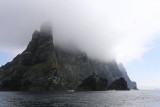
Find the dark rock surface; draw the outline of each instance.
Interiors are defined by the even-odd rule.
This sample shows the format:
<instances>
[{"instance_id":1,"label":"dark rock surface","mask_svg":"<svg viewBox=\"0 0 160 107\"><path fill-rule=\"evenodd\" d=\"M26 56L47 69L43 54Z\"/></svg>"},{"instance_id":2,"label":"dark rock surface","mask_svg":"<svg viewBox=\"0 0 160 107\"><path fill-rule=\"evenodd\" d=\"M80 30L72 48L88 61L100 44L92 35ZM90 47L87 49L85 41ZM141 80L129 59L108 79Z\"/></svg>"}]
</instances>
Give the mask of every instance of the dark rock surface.
<instances>
[{"instance_id":1,"label":"dark rock surface","mask_svg":"<svg viewBox=\"0 0 160 107\"><path fill-rule=\"evenodd\" d=\"M117 62L113 60L112 62L103 62L96 60L91 59L84 53L79 51L74 52L70 52L62 49L58 47L56 47L56 50L58 62L60 68L63 69L64 73L65 84L64 85L70 89L76 89L78 85L82 83L83 80L94 73L102 78L103 78L107 79L109 84L113 82L115 80L123 76L122 75L122 74L118 68Z\"/></svg>"},{"instance_id":2,"label":"dark rock surface","mask_svg":"<svg viewBox=\"0 0 160 107\"><path fill-rule=\"evenodd\" d=\"M110 62L104 62L96 60L90 59L84 52L80 51L69 51L65 49L61 48L57 46L54 46L53 41L53 37L51 31L52 30L45 25L45 27L41 27L41 30L39 31L36 30L33 34L31 42L29 44L26 49L20 54L15 57L12 61L1 67L0 68L0 90L62 90L69 89L73 90L77 88L82 82L86 78L94 73L101 78L108 80L108 84L109 84L123 76L123 74L119 69L116 61L114 60Z\"/></svg>"},{"instance_id":3,"label":"dark rock surface","mask_svg":"<svg viewBox=\"0 0 160 107\"><path fill-rule=\"evenodd\" d=\"M108 86L108 90L129 90L129 88L128 88L126 80L123 78L119 78L121 79L116 80Z\"/></svg>"},{"instance_id":4,"label":"dark rock surface","mask_svg":"<svg viewBox=\"0 0 160 107\"><path fill-rule=\"evenodd\" d=\"M108 81L107 80L96 75L92 75L88 77L84 80L83 80L82 84L81 84L78 86L77 91L105 91L107 89Z\"/></svg>"},{"instance_id":5,"label":"dark rock surface","mask_svg":"<svg viewBox=\"0 0 160 107\"><path fill-rule=\"evenodd\" d=\"M53 39L52 35L48 34L44 32L35 31L33 34L33 35L32 39L27 48L21 55L22 56L21 59L21 63L24 65L35 65L35 64L43 62L49 60L52 55L53 51L54 53L53 43Z\"/></svg>"},{"instance_id":6,"label":"dark rock surface","mask_svg":"<svg viewBox=\"0 0 160 107\"><path fill-rule=\"evenodd\" d=\"M123 65L124 64L119 64L118 66L120 71L122 72L123 76L127 82L128 88L131 89L137 90L137 87L136 82L132 81L131 80L129 77L125 68Z\"/></svg>"},{"instance_id":7,"label":"dark rock surface","mask_svg":"<svg viewBox=\"0 0 160 107\"><path fill-rule=\"evenodd\" d=\"M0 68L0 90L55 90L64 89L63 84L62 72L60 72L60 68L58 67L56 55L55 50L53 43L53 36L49 33L42 31L35 31L33 34L32 39L25 51L24 51L16 57L9 63L8 63Z\"/></svg>"}]
</instances>

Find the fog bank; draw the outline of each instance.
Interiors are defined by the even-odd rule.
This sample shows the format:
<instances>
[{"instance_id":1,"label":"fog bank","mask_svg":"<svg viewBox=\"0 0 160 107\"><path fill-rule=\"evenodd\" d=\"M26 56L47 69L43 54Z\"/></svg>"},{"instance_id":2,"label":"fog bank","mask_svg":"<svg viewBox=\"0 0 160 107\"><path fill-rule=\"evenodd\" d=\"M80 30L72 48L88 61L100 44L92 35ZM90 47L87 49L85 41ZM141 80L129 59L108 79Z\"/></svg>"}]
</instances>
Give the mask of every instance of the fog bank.
<instances>
[{"instance_id":1,"label":"fog bank","mask_svg":"<svg viewBox=\"0 0 160 107\"><path fill-rule=\"evenodd\" d=\"M108 60L114 58L119 62L123 62L126 63L135 60L139 59L144 53L154 46L153 42L158 36L160 29L160 6L159 8L160 2L155 0L152 1L148 0L144 0L140 1L136 0L124 0L120 1L116 0L111 1L107 0L44 0L0 0L0 51L4 51L15 55L23 51L26 47L31 38L31 36L35 29L39 29L41 24L48 21L52 24L53 28L54 43L63 46L72 46L77 47L82 50L86 52L88 56L102 60Z\"/></svg>"}]
</instances>

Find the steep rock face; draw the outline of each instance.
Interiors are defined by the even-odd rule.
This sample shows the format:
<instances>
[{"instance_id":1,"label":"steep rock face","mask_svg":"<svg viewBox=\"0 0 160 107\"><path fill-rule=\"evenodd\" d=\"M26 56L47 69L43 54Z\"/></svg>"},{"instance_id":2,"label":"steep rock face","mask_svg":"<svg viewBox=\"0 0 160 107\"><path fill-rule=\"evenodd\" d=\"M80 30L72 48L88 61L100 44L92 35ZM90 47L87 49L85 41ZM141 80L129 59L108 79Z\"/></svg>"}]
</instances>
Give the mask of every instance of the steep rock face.
<instances>
[{"instance_id":1,"label":"steep rock face","mask_svg":"<svg viewBox=\"0 0 160 107\"><path fill-rule=\"evenodd\" d=\"M32 39L25 51L21 52L23 53L18 55L12 61L1 67L0 68L0 90L47 90L76 89L82 82L86 78L94 73L95 74L101 78L108 80L108 84L110 84L114 81L122 77L123 77L123 73L119 70L117 63L114 60L110 62L103 62L96 60L91 59L84 53L80 51L68 51L57 46L55 47L53 43L53 37L50 29L42 27L40 31L35 31L33 34Z\"/></svg>"},{"instance_id":2,"label":"steep rock face","mask_svg":"<svg viewBox=\"0 0 160 107\"><path fill-rule=\"evenodd\" d=\"M3 90L35 90L60 89L64 89L62 80L63 81L61 72L58 66L55 52L53 43L53 39L52 35L46 32L42 31L34 31L32 39L25 51L21 54L14 58L12 62L8 63L0 68L0 89Z\"/></svg>"},{"instance_id":3,"label":"steep rock face","mask_svg":"<svg viewBox=\"0 0 160 107\"><path fill-rule=\"evenodd\" d=\"M116 61L113 60L112 62L103 62L96 60L95 60L88 58L86 54L82 52L72 52L66 51L58 47L56 47L56 50L58 62L61 69L63 69L64 73L64 78L66 83L65 86L70 88L68 89L74 89L86 78L94 73L99 76L103 78L107 79L109 84L113 82L113 81L122 77L122 73L120 71L116 62Z\"/></svg>"},{"instance_id":4,"label":"steep rock face","mask_svg":"<svg viewBox=\"0 0 160 107\"><path fill-rule=\"evenodd\" d=\"M116 80L108 86L108 90L129 90L129 88L128 88L126 80L123 78L119 78L121 79Z\"/></svg>"},{"instance_id":5,"label":"steep rock face","mask_svg":"<svg viewBox=\"0 0 160 107\"><path fill-rule=\"evenodd\" d=\"M136 91L137 87L136 82L131 81L128 75L124 66L122 65L124 64L119 64L118 66L120 71L122 72L123 76L127 82L129 90L130 89L135 89Z\"/></svg>"},{"instance_id":6,"label":"steep rock face","mask_svg":"<svg viewBox=\"0 0 160 107\"><path fill-rule=\"evenodd\" d=\"M21 63L24 65L34 65L38 63L39 63L49 60L50 57L52 57L52 55L54 52L53 42L52 35L47 34L47 33L36 31L35 31L33 35L32 39L27 48L21 55L22 56L21 59Z\"/></svg>"},{"instance_id":7,"label":"steep rock face","mask_svg":"<svg viewBox=\"0 0 160 107\"><path fill-rule=\"evenodd\" d=\"M77 91L105 91L107 89L108 81L107 80L96 75L92 75L88 77L84 80L83 81L79 86L78 85Z\"/></svg>"}]
</instances>

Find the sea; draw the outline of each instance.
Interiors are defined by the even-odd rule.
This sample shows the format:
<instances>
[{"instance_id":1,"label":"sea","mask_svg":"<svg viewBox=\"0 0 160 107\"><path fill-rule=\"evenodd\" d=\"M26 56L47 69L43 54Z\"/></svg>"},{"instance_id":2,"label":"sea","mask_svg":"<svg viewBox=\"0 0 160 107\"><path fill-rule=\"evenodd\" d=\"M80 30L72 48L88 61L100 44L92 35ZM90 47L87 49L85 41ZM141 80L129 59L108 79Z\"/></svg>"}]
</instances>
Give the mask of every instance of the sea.
<instances>
[{"instance_id":1,"label":"sea","mask_svg":"<svg viewBox=\"0 0 160 107\"><path fill-rule=\"evenodd\" d=\"M13 92L1 91L0 94L0 107L160 107L160 91L158 90L153 91L145 90L117 91L97 91L81 92L77 92L70 90L68 91L57 91L51 92L53 91L47 92Z\"/></svg>"}]
</instances>

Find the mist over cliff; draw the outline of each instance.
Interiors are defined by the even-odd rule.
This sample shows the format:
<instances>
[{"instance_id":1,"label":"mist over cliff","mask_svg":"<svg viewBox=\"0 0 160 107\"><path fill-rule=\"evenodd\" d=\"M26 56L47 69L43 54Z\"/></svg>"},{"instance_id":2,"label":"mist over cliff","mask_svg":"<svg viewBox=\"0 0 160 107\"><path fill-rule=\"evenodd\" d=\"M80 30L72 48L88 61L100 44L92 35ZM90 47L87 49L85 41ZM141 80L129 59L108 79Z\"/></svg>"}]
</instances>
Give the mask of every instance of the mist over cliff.
<instances>
[{"instance_id":1,"label":"mist over cliff","mask_svg":"<svg viewBox=\"0 0 160 107\"><path fill-rule=\"evenodd\" d=\"M115 59L119 62L128 62L139 58L145 52L150 48L150 43L152 43L152 40L156 38L156 36L152 36L153 32L158 30L159 26L154 26L155 25L160 25L156 20L160 18L156 16L157 11L159 7L154 8L149 1L146 1L145 5L140 5L144 3L137 0L133 1L126 1L128 0L120 1L107 1L101 0L97 1L93 0L84 0L86 1L78 0L77 1L71 0L33 0L6 0L0 2L0 36L0 51L8 52L14 55L14 56L23 51L30 40L32 36L30 36L35 29L39 29L39 26L44 22L49 21L53 26L54 44L67 47L73 46L81 50L86 52L88 56L94 58L107 61L111 59ZM152 17L147 15L152 13ZM147 26L152 24L153 26ZM155 20L151 19L155 18Z\"/></svg>"},{"instance_id":2,"label":"mist over cliff","mask_svg":"<svg viewBox=\"0 0 160 107\"><path fill-rule=\"evenodd\" d=\"M107 62L103 62L103 61L90 58L86 53L76 48L71 50L65 49L58 46L55 46L53 41L54 37L53 38L51 27L46 24L42 24L40 32L39 30L35 30L32 36L32 38L27 47L22 53L17 55L12 61L0 67L0 90L57 90L65 90L69 89L74 90L80 85L80 89L86 89L87 85L81 87L80 83L86 84L84 79L89 80L92 85L89 85L89 90L107 90L107 88L111 83L111 87L108 89L113 89L122 90L120 89L128 90L128 84L132 83L127 74L124 75L123 70L119 69L118 63L114 60ZM125 80L124 78L128 78L129 81ZM137 89L132 87L129 89ZM117 79L122 78L119 80Z\"/></svg>"}]
</instances>

